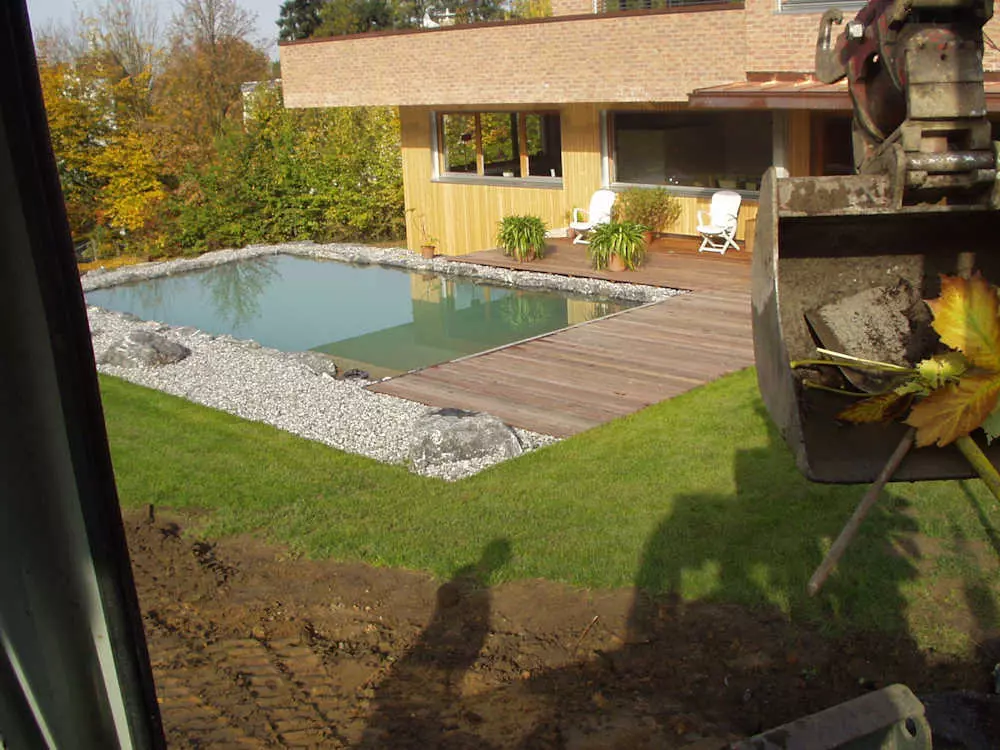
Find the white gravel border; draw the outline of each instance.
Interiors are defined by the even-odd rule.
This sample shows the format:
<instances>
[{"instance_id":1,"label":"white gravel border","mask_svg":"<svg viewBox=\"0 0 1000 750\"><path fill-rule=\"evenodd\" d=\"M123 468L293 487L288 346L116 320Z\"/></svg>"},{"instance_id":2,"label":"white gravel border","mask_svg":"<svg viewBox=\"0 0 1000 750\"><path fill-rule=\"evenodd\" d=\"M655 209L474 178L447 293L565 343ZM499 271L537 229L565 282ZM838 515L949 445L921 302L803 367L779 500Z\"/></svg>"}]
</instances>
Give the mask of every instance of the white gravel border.
<instances>
[{"instance_id":1,"label":"white gravel border","mask_svg":"<svg viewBox=\"0 0 1000 750\"><path fill-rule=\"evenodd\" d=\"M191 349L192 355L170 366L131 368L99 364L100 371L254 421L262 422L326 445L388 463L405 463L413 422L432 409L422 404L365 390L368 381L340 380L313 372L295 353L282 352L253 342L209 334L189 327L175 327L89 306L88 311L96 356L135 329L157 332ZM470 277L509 286L550 289L644 302L660 301L683 292L669 289L459 263L437 258L428 261L407 250L374 248L362 245L291 243L212 252L196 258L141 264L108 271L101 269L86 274L81 280L84 292L130 282L190 271L244 259L282 253L363 264L374 264ZM496 462L493 458L427 467L420 473L453 481L470 476ZM525 451L558 441L553 437L515 429Z\"/></svg>"}]
</instances>

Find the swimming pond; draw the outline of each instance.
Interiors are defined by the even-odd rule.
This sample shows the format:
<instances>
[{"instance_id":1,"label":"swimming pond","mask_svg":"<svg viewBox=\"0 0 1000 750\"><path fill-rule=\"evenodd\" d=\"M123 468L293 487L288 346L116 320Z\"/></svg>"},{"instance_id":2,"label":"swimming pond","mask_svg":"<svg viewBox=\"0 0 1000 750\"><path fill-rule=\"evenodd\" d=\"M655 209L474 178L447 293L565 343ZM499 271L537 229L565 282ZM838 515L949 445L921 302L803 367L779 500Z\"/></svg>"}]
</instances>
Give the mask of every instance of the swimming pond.
<instances>
[{"instance_id":1,"label":"swimming pond","mask_svg":"<svg viewBox=\"0 0 1000 750\"><path fill-rule=\"evenodd\" d=\"M284 255L273 255L228 263L197 271L145 280L87 292L87 303L176 326L192 326L213 334L226 334L285 351L319 351L333 356L341 369L364 368L374 377L390 376L522 340L632 307L640 303L580 296L561 292L513 289L450 276Z\"/></svg>"}]
</instances>

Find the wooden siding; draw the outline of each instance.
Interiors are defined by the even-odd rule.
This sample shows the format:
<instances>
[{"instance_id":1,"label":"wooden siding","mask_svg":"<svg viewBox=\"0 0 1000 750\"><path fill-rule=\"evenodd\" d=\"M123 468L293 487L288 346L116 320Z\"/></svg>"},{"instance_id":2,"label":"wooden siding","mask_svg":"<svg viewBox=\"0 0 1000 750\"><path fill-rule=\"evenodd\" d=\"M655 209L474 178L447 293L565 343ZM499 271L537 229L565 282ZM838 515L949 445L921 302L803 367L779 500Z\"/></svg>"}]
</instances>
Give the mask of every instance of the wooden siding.
<instances>
[{"instance_id":1,"label":"wooden siding","mask_svg":"<svg viewBox=\"0 0 1000 750\"><path fill-rule=\"evenodd\" d=\"M447 255L458 255L494 246L498 220L507 214L527 214L539 215L551 227L567 227L572 206L586 206L591 195L601 184L600 137L597 109L586 105L571 105L560 109L564 178L562 188L541 188L433 182L432 143L432 113L428 108L401 108L400 114L405 202L408 208L407 221L408 248L418 250L421 243L418 218L425 217L428 234L438 239L438 252Z\"/></svg>"},{"instance_id":2,"label":"wooden siding","mask_svg":"<svg viewBox=\"0 0 1000 750\"><path fill-rule=\"evenodd\" d=\"M811 172L811 112L806 110L800 111L796 110L788 113L789 122L787 164L789 176L794 177L810 176Z\"/></svg>"},{"instance_id":3,"label":"wooden siding","mask_svg":"<svg viewBox=\"0 0 1000 750\"><path fill-rule=\"evenodd\" d=\"M681 213L679 219L670 229L670 233L692 236L697 236L697 212L701 211L708 215L711 202L711 196L693 198L695 197L679 197L681 204ZM745 238L746 227L748 221L756 218L758 206L757 201L744 199L739 214L736 238L742 242Z\"/></svg>"},{"instance_id":4,"label":"wooden siding","mask_svg":"<svg viewBox=\"0 0 1000 750\"><path fill-rule=\"evenodd\" d=\"M602 186L601 172L600 105L580 104L560 107L564 180L561 188L539 188L433 181L432 144L432 109L409 107L400 109L404 190L407 209L408 248L418 250L422 239L418 220L423 217L428 235L438 240L438 252L445 255L461 255L495 246L497 222L505 215L527 213L540 216L551 229L567 228L573 207L586 208L593 192ZM681 215L670 232L696 237L697 211L708 212L711 196L693 197L681 196ZM747 222L757 216L757 201L745 200L740 215L737 239L744 240ZM808 138L804 152L808 159Z\"/></svg>"}]
</instances>

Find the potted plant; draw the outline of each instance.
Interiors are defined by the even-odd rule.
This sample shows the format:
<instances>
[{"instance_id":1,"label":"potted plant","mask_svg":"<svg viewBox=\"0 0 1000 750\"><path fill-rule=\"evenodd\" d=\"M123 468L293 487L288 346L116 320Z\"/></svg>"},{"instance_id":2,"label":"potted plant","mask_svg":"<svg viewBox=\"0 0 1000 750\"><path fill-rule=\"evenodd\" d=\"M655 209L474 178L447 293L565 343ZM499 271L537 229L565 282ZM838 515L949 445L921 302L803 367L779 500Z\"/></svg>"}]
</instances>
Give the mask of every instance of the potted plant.
<instances>
[{"instance_id":1,"label":"potted plant","mask_svg":"<svg viewBox=\"0 0 1000 750\"><path fill-rule=\"evenodd\" d=\"M607 269L613 271L635 270L644 261L646 249L645 237L646 227L639 223L613 221L608 223L599 225L590 232L589 238L588 255L594 268L598 270Z\"/></svg>"},{"instance_id":2,"label":"potted plant","mask_svg":"<svg viewBox=\"0 0 1000 750\"><path fill-rule=\"evenodd\" d=\"M435 255L438 239L430 234L427 228L426 218L424 214L414 214L414 221L420 240L422 257L426 259L433 259Z\"/></svg>"},{"instance_id":3,"label":"potted plant","mask_svg":"<svg viewBox=\"0 0 1000 750\"><path fill-rule=\"evenodd\" d=\"M614 209L614 217L616 221L637 223L646 227L646 246L652 242L654 233L663 233L679 218L681 211L681 202L665 188L631 188L619 193Z\"/></svg>"},{"instance_id":4,"label":"potted plant","mask_svg":"<svg viewBox=\"0 0 1000 750\"><path fill-rule=\"evenodd\" d=\"M541 218L528 215L524 216L512 215L503 218L499 224L497 242L504 254L512 257L519 261L524 261L543 258L545 251L545 242L546 226Z\"/></svg>"}]
</instances>

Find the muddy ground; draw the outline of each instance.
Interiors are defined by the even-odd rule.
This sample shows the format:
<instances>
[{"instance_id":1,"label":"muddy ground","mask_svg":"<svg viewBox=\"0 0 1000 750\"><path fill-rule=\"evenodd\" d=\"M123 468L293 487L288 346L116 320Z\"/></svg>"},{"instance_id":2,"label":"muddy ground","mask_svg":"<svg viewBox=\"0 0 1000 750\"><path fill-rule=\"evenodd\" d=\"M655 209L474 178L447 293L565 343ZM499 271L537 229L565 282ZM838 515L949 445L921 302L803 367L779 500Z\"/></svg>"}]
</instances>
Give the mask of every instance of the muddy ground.
<instances>
[{"instance_id":1,"label":"muddy ground","mask_svg":"<svg viewBox=\"0 0 1000 750\"><path fill-rule=\"evenodd\" d=\"M188 536L183 515L128 513L125 520L166 736L171 747L548 748L712 748L898 680L921 692L957 688L987 689L994 652L958 663L918 652L909 640L859 635L832 640L775 612L749 611L733 606L651 601L630 591L590 592L543 581L526 581L486 588L478 582L510 552L498 543L450 581L443 583L413 572L298 559L249 537L208 544Z\"/></svg>"}]
</instances>

